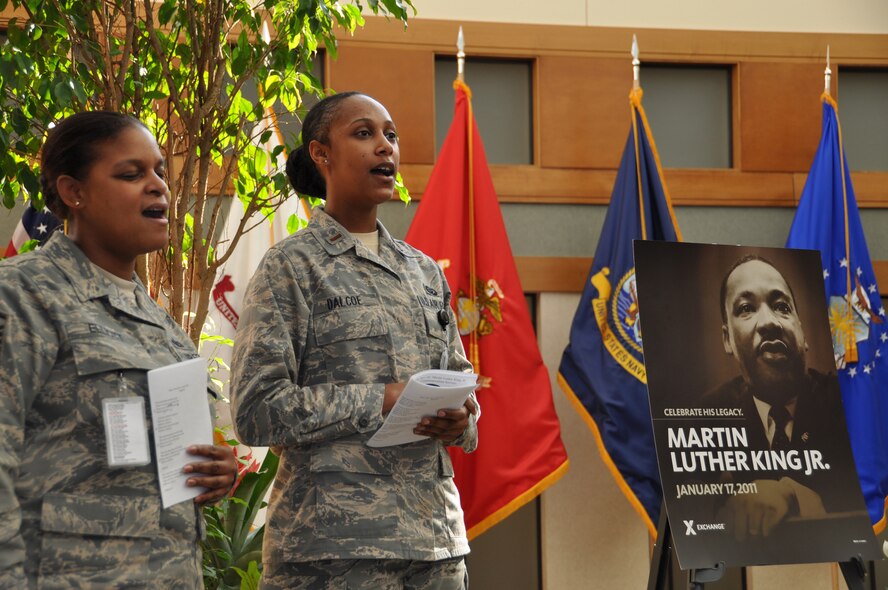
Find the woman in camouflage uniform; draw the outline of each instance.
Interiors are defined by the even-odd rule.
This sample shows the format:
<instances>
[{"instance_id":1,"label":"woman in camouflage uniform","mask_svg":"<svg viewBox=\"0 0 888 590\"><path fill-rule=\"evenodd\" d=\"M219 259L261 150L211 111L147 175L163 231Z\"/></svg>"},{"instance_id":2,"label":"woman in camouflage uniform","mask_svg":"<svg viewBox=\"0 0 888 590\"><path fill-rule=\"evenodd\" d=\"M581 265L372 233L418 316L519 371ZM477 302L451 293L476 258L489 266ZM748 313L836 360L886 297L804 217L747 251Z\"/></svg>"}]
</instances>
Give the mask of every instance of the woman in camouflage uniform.
<instances>
[{"instance_id":1,"label":"woman in camouflage uniform","mask_svg":"<svg viewBox=\"0 0 888 590\"><path fill-rule=\"evenodd\" d=\"M366 441L378 429L412 374L431 368L470 372L449 305L450 290L436 262L390 234L377 219L377 207L392 198L399 157L397 134L387 110L374 99L354 92L330 96L314 107L303 122L303 146L290 155L286 170L296 191L326 198L325 207L316 209L307 228L271 247L251 280L235 338L232 410L237 433L247 444L268 445L282 458L271 498L263 555L263 589L396 588L455 590L468 586L464 558L469 549L451 463L444 445L458 445L470 453L477 444L477 404L472 396L463 407L423 419L414 432L429 437L417 443L380 448L367 447Z\"/></svg>"},{"instance_id":2,"label":"woman in camouflage uniform","mask_svg":"<svg viewBox=\"0 0 888 590\"><path fill-rule=\"evenodd\" d=\"M137 256L166 246L168 190L164 180L164 162L155 139L137 119L117 113L92 112L73 115L54 127L42 149L42 194L53 213L69 221L69 234L56 233L39 251L18 256L0 263L0 552L0 587L6 589L133 588L202 589L201 554L197 542L203 531L199 504L221 498L232 484L237 465L229 449L207 444L187 449L199 458L185 469L193 474L188 485L209 488L192 501L162 509L156 464L144 446L148 464L128 465L108 451L106 428L110 413L104 410L103 399L122 398L127 407L137 407L148 396L146 371L197 356L194 346L173 320L151 299L133 272ZM150 405L144 402L149 422L138 412L130 425L150 429ZM112 438L126 434L111 429Z\"/></svg>"}]
</instances>

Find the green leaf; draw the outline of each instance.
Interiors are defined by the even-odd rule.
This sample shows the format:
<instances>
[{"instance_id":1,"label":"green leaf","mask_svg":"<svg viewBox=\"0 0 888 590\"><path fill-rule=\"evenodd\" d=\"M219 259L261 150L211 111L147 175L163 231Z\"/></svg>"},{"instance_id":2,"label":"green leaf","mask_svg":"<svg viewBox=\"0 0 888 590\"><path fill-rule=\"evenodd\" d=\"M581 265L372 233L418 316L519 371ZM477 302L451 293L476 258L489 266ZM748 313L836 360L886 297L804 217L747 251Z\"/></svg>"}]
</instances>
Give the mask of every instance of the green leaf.
<instances>
[{"instance_id":1,"label":"green leaf","mask_svg":"<svg viewBox=\"0 0 888 590\"><path fill-rule=\"evenodd\" d=\"M10 193L4 193L2 201L3 205L6 209L12 209L15 207L16 203L15 195Z\"/></svg>"},{"instance_id":2,"label":"green leaf","mask_svg":"<svg viewBox=\"0 0 888 590\"><path fill-rule=\"evenodd\" d=\"M21 183L23 189L31 195L37 195L40 191L40 185L38 177L30 167L24 167L19 170L19 180Z\"/></svg>"},{"instance_id":3,"label":"green leaf","mask_svg":"<svg viewBox=\"0 0 888 590\"><path fill-rule=\"evenodd\" d=\"M193 246L193 217L191 213L186 213L185 218L183 237L181 248L183 253L187 253L190 252Z\"/></svg>"},{"instance_id":4,"label":"green leaf","mask_svg":"<svg viewBox=\"0 0 888 590\"><path fill-rule=\"evenodd\" d=\"M289 236L294 233L307 226L307 221L303 219L296 214L291 214L287 220L286 227ZM299 198L297 197L290 197L293 198Z\"/></svg>"},{"instance_id":5,"label":"green leaf","mask_svg":"<svg viewBox=\"0 0 888 590\"><path fill-rule=\"evenodd\" d=\"M73 96L73 92L69 81L63 81L58 83L54 87L54 96L56 101L64 105L70 104Z\"/></svg>"},{"instance_id":6,"label":"green leaf","mask_svg":"<svg viewBox=\"0 0 888 590\"><path fill-rule=\"evenodd\" d=\"M395 187L398 193L399 199L406 205L410 203L411 197L407 188L400 173L400 172L396 174Z\"/></svg>"},{"instance_id":7,"label":"green leaf","mask_svg":"<svg viewBox=\"0 0 888 590\"><path fill-rule=\"evenodd\" d=\"M76 80L72 80L72 89L77 101L84 105L88 102L88 98L86 93L81 82L75 79Z\"/></svg>"},{"instance_id":8,"label":"green leaf","mask_svg":"<svg viewBox=\"0 0 888 590\"><path fill-rule=\"evenodd\" d=\"M163 4L158 11L158 20L160 24L167 24L171 21L172 16L176 9L176 2L174 1L166 0Z\"/></svg>"},{"instance_id":9,"label":"green leaf","mask_svg":"<svg viewBox=\"0 0 888 590\"><path fill-rule=\"evenodd\" d=\"M24 242L18 250L19 255L20 254L32 251L36 249L39 244L38 240L34 239L31 239Z\"/></svg>"}]
</instances>

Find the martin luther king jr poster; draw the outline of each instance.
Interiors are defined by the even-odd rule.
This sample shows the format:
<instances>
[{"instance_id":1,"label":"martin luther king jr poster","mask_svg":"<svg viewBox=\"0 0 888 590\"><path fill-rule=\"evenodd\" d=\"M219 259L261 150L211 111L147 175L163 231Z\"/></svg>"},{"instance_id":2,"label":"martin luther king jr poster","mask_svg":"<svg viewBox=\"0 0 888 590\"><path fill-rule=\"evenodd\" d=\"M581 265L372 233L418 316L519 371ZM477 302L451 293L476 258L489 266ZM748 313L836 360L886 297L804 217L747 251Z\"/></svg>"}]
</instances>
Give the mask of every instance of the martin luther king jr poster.
<instances>
[{"instance_id":1,"label":"martin luther king jr poster","mask_svg":"<svg viewBox=\"0 0 888 590\"><path fill-rule=\"evenodd\" d=\"M835 368L819 253L815 251L646 241L635 241L638 314L626 316L640 318L652 419L665 504L680 565L684 569L712 567L720 561L727 566L845 561L855 556L875 560L879 555L855 470Z\"/></svg>"}]
</instances>

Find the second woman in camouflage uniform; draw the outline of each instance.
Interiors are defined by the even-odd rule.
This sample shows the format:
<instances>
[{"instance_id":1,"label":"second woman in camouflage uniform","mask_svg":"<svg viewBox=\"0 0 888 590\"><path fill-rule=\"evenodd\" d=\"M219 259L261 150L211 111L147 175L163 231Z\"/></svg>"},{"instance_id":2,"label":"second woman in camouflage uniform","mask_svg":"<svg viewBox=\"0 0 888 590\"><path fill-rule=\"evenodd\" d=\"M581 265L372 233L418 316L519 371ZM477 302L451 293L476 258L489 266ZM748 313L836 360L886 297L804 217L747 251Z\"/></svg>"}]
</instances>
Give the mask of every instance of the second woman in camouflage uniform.
<instances>
[{"instance_id":1,"label":"second woman in camouflage uniform","mask_svg":"<svg viewBox=\"0 0 888 590\"><path fill-rule=\"evenodd\" d=\"M203 530L199 505L188 501L162 508L156 462L126 466L108 460L105 399L116 398L137 406L148 397L147 371L198 356L185 332L153 301L134 274L136 256L166 246L168 193L164 178L164 161L154 137L137 119L114 112L89 112L70 116L52 129L41 153L43 196L54 213L69 220L69 235L54 234L42 249L0 263L0 567L0 589L167 589L196 590L203 587L199 538ZM196 498L197 504L220 498L230 488L237 466L229 448L199 444L188 451L196 455L188 485L210 488ZM140 414L131 424L150 431L150 403L144 402L147 425Z\"/></svg>"},{"instance_id":2,"label":"second woman in camouflage uniform","mask_svg":"<svg viewBox=\"0 0 888 590\"><path fill-rule=\"evenodd\" d=\"M478 409L473 396L463 407L423 419L414 431L429 437L420 442L378 449L364 444L379 427L413 373L432 368L469 371L450 306L450 290L436 262L400 240L394 240L376 218L377 206L391 199L400 156L395 128L385 107L366 95L349 93L330 96L313 108L303 123L303 146L290 155L286 172L297 191L327 198L325 207L316 209L308 227L270 249L251 280L234 342L232 411L237 432L245 443L272 446L282 459L272 494L264 548L263 589L387 588L458 590L468 585L463 557L469 549L447 444L456 444L471 452L477 444L476 416Z\"/></svg>"}]
</instances>

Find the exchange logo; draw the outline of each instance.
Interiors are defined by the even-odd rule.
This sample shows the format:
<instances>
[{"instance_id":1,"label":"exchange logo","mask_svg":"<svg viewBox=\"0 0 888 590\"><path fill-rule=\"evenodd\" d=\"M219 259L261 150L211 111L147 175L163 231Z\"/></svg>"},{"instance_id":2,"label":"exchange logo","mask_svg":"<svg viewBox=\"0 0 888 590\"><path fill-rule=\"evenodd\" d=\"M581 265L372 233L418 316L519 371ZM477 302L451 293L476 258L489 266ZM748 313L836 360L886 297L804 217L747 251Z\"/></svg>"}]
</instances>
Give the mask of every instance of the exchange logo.
<instances>
[{"instance_id":1,"label":"exchange logo","mask_svg":"<svg viewBox=\"0 0 888 590\"><path fill-rule=\"evenodd\" d=\"M683 522L686 527L686 536L696 536L699 531L724 531L726 528L724 523L707 523L695 524L693 520L683 520Z\"/></svg>"}]
</instances>

